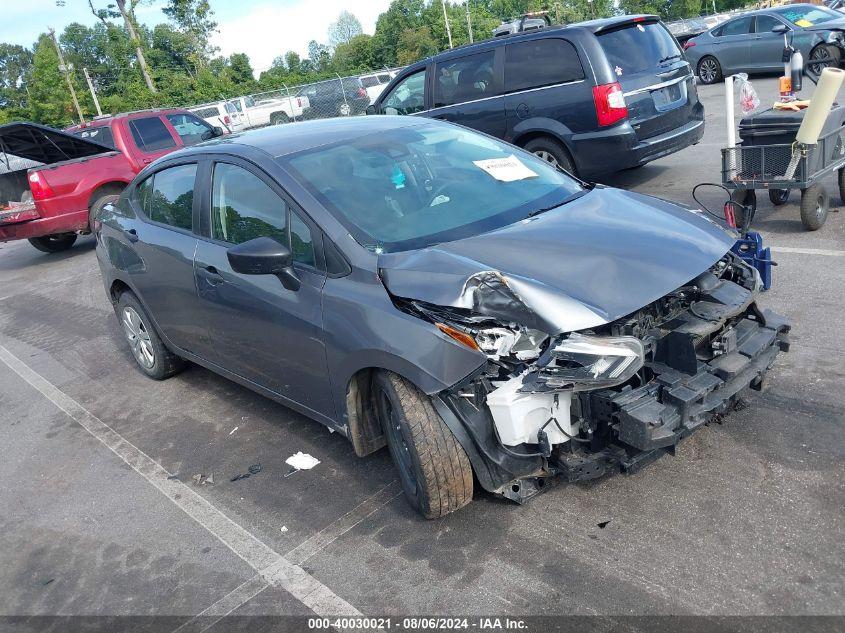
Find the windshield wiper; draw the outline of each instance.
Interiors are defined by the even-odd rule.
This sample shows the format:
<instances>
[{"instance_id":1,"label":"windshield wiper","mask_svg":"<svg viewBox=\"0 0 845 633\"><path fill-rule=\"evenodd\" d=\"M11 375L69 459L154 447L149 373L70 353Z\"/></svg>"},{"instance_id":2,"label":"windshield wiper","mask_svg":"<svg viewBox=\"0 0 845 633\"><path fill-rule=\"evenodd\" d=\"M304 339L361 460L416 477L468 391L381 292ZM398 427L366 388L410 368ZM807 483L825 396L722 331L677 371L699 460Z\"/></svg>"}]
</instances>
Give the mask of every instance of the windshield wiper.
<instances>
[{"instance_id":1,"label":"windshield wiper","mask_svg":"<svg viewBox=\"0 0 845 633\"><path fill-rule=\"evenodd\" d=\"M682 57L682 55L680 54L674 54L663 58L659 60L658 64L662 64L673 59L677 59Z\"/></svg>"},{"instance_id":2,"label":"windshield wiper","mask_svg":"<svg viewBox=\"0 0 845 633\"><path fill-rule=\"evenodd\" d=\"M585 195L590 189L585 189L572 195L560 202L544 207L533 210L527 214L527 218L534 217L545 212L553 210Z\"/></svg>"}]
</instances>

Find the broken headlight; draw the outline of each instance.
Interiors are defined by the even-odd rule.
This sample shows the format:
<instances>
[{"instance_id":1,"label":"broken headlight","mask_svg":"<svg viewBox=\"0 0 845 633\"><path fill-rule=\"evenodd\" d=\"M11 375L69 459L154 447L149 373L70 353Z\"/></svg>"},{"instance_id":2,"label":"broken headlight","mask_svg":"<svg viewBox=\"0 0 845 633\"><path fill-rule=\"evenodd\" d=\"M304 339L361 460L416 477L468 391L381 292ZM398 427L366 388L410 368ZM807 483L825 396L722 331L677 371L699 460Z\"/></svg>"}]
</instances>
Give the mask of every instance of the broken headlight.
<instances>
[{"instance_id":1,"label":"broken headlight","mask_svg":"<svg viewBox=\"0 0 845 633\"><path fill-rule=\"evenodd\" d=\"M644 363L644 346L638 338L628 336L610 337L591 336L573 333L552 347L550 361L541 371L543 381L548 387L559 388L570 387L579 390L613 386L625 382L635 375Z\"/></svg>"}]
</instances>

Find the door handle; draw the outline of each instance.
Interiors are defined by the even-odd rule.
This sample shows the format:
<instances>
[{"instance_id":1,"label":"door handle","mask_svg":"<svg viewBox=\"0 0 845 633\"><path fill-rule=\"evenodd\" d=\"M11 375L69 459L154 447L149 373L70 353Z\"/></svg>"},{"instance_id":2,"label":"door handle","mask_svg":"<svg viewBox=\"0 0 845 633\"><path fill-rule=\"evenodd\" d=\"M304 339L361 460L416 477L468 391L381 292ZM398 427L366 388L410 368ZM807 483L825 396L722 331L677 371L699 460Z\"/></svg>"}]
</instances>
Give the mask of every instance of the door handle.
<instances>
[{"instance_id":1,"label":"door handle","mask_svg":"<svg viewBox=\"0 0 845 633\"><path fill-rule=\"evenodd\" d=\"M123 231L124 236L131 242L134 243L139 241L139 237L138 237L136 229L127 229Z\"/></svg>"},{"instance_id":2,"label":"door handle","mask_svg":"<svg viewBox=\"0 0 845 633\"><path fill-rule=\"evenodd\" d=\"M219 285L224 282L224 278L212 264L207 266L200 266L200 273L203 278L210 285L214 286Z\"/></svg>"}]
</instances>

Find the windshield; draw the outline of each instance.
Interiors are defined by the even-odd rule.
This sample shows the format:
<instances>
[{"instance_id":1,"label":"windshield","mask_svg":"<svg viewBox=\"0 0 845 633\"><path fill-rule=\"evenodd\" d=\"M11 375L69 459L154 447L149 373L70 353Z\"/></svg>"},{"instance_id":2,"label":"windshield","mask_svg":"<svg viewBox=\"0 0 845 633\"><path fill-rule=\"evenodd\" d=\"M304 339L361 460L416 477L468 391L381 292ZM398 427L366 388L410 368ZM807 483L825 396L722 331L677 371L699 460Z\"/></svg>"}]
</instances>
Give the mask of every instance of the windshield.
<instances>
[{"instance_id":1,"label":"windshield","mask_svg":"<svg viewBox=\"0 0 845 633\"><path fill-rule=\"evenodd\" d=\"M534 156L499 141L457 127L429 123L411 127L402 127L297 153L283 158L287 167L347 228L359 243L380 253L414 249L467 237L499 228L523 219L533 212L560 204L584 189L579 182Z\"/></svg>"},{"instance_id":2,"label":"windshield","mask_svg":"<svg viewBox=\"0 0 845 633\"><path fill-rule=\"evenodd\" d=\"M682 55L674 39L665 27L658 22L644 24L640 23L600 35L598 39L611 65L622 79L628 75L653 70L661 64L674 59L680 59Z\"/></svg>"},{"instance_id":3,"label":"windshield","mask_svg":"<svg viewBox=\"0 0 845 633\"><path fill-rule=\"evenodd\" d=\"M804 27L810 27L814 25L845 17L841 14L823 7L794 5L775 10L774 12L782 16L789 21L797 26Z\"/></svg>"}]
</instances>

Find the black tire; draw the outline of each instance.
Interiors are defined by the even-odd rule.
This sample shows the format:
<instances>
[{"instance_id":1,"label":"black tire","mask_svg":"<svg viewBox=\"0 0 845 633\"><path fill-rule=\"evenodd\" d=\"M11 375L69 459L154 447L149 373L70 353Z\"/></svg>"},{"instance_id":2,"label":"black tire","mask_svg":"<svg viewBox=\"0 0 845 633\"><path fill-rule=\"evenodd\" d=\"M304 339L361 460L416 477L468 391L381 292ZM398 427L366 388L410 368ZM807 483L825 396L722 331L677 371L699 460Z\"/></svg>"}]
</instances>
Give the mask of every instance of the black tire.
<instances>
[{"instance_id":1,"label":"black tire","mask_svg":"<svg viewBox=\"0 0 845 633\"><path fill-rule=\"evenodd\" d=\"M290 122L290 118L286 113L282 112L276 112L271 115L270 125L276 125L285 124Z\"/></svg>"},{"instance_id":2,"label":"black tire","mask_svg":"<svg viewBox=\"0 0 845 633\"><path fill-rule=\"evenodd\" d=\"M388 441L388 447L399 474L404 492L411 506L428 519L439 518L466 505L472 500L473 490L472 470L468 457L448 427L436 411L430 399L402 377L390 372L378 372L374 378L374 394L377 411Z\"/></svg>"},{"instance_id":3,"label":"black tire","mask_svg":"<svg viewBox=\"0 0 845 633\"><path fill-rule=\"evenodd\" d=\"M821 72L827 67L831 67L838 68L841 61L841 52L836 46L825 44L819 44L810 51L809 58L805 64L806 68L811 75L820 76Z\"/></svg>"},{"instance_id":4,"label":"black tire","mask_svg":"<svg viewBox=\"0 0 845 633\"><path fill-rule=\"evenodd\" d=\"M554 139L547 137L539 137L529 141L524 145L524 149L534 154L543 160L573 175L577 175L574 163L565 147L560 143Z\"/></svg>"},{"instance_id":5,"label":"black tire","mask_svg":"<svg viewBox=\"0 0 845 633\"><path fill-rule=\"evenodd\" d=\"M152 324L151 320L138 299L132 292L127 290L120 295L114 309L120 325L137 365L145 375L155 380L163 380L172 376L184 369L186 363L183 359L171 352L164 344ZM140 327L136 330L129 324L127 310L132 310L139 318ZM142 362L142 358L149 360L142 343L146 343L152 359L149 363ZM130 331L141 332L135 338L139 341L137 346L132 342Z\"/></svg>"},{"instance_id":6,"label":"black tire","mask_svg":"<svg viewBox=\"0 0 845 633\"><path fill-rule=\"evenodd\" d=\"M709 85L715 84L723 79L723 73L720 64L716 58L711 55L706 55L699 60L696 71L699 79L702 84Z\"/></svg>"},{"instance_id":7,"label":"black tire","mask_svg":"<svg viewBox=\"0 0 845 633\"><path fill-rule=\"evenodd\" d=\"M840 199L844 205L845 203L845 168L840 168L837 173L838 177L838 186Z\"/></svg>"},{"instance_id":8,"label":"black tire","mask_svg":"<svg viewBox=\"0 0 845 633\"><path fill-rule=\"evenodd\" d=\"M95 221L106 204L116 204L120 197L120 193L109 193L102 196L92 203L89 209L89 221L88 225L89 231L93 232L94 224Z\"/></svg>"},{"instance_id":9,"label":"black tire","mask_svg":"<svg viewBox=\"0 0 845 633\"><path fill-rule=\"evenodd\" d=\"M77 239L77 235L73 233L63 233L34 238L28 240L31 245L38 250L47 253L55 253L67 250L73 246Z\"/></svg>"},{"instance_id":10,"label":"black tire","mask_svg":"<svg viewBox=\"0 0 845 633\"><path fill-rule=\"evenodd\" d=\"M731 195L731 200L743 206L750 206L752 211L752 216L756 212L757 206L756 192L753 190L735 190ZM733 209L737 226L740 230L745 224L746 219L744 210L739 206L733 204Z\"/></svg>"},{"instance_id":11,"label":"black tire","mask_svg":"<svg viewBox=\"0 0 845 633\"><path fill-rule=\"evenodd\" d=\"M786 204L788 201L790 193L790 189L768 189L768 195L771 203L776 206L780 206Z\"/></svg>"},{"instance_id":12,"label":"black tire","mask_svg":"<svg viewBox=\"0 0 845 633\"><path fill-rule=\"evenodd\" d=\"M829 210L829 194L824 186L818 183L814 183L809 188L802 190L800 210L801 208L801 219L802 223L807 230L815 231L821 228L825 223Z\"/></svg>"}]
</instances>

